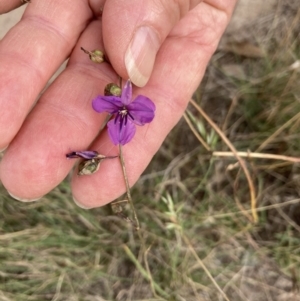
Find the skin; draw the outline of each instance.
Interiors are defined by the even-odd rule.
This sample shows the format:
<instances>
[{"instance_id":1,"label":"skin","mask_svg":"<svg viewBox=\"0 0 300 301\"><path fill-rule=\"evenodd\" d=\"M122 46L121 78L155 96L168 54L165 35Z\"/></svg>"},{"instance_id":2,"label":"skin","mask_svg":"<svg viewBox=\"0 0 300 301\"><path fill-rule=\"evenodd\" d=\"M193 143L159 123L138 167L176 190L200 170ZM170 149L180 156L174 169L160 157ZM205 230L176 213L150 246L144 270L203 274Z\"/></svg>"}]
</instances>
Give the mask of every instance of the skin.
<instances>
[{"instance_id":1,"label":"skin","mask_svg":"<svg viewBox=\"0 0 300 301\"><path fill-rule=\"evenodd\" d=\"M40 198L61 182L71 170L76 160L67 160L65 154L75 150L96 150L102 154L112 156L118 154L118 148L111 143L106 131L98 135L99 130L105 118L105 114L99 114L92 109L90 100L103 93L105 84L118 81L117 73L124 79L130 78L125 63L126 50L137 28L148 25L156 32L159 47L149 81L142 87L133 87L133 97L139 94L145 95L156 103L156 115L152 123L138 128L135 138L123 148L129 181L132 186L136 182L170 131L176 124L182 115L194 91L200 83L208 63L230 19L236 0L210 0L204 1L188 0L105 0L32 0L19 23L4 37L0 44L0 149L7 147L0 165L0 179L10 194L21 201L30 201ZM112 201L126 191L119 160L113 159L103 161L99 171L93 175L80 177L74 174L71 181L73 195L77 204L84 208L99 207ZM104 49L111 63L93 64L80 49L81 46L87 49ZM32 110L33 105L51 76L67 57L70 57L67 67L62 73L42 95ZM0 13L5 13L20 5L20 0L0 0Z\"/></svg>"}]
</instances>

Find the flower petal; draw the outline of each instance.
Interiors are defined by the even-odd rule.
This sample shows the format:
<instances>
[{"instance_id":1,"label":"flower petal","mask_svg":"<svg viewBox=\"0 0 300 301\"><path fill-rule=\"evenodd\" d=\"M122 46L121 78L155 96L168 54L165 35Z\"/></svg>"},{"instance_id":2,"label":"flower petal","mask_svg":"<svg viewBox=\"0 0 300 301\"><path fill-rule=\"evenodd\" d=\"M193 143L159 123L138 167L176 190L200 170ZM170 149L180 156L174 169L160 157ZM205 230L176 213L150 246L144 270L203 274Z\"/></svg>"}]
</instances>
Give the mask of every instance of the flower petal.
<instances>
[{"instance_id":1,"label":"flower petal","mask_svg":"<svg viewBox=\"0 0 300 301\"><path fill-rule=\"evenodd\" d=\"M130 80L127 80L127 81L122 90L121 100L123 105L128 105L132 100L132 85Z\"/></svg>"},{"instance_id":2,"label":"flower petal","mask_svg":"<svg viewBox=\"0 0 300 301\"><path fill-rule=\"evenodd\" d=\"M95 158L100 154L96 151L76 151L66 154L66 157L69 158L78 158L89 159L93 159Z\"/></svg>"},{"instance_id":3,"label":"flower petal","mask_svg":"<svg viewBox=\"0 0 300 301\"><path fill-rule=\"evenodd\" d=\"M92 102L92 106L94 110L100 113L105 112L112 114L116 113L119 109L123 107L120 97L112 96L97 96Z\"/></svg>"},{"instance_id":4,"label":"flower petal","mask_svg":"<svg viewBox=\"0 0 300 301\"><path fill-rule=\"evenodd\" d=\"M119 144L124 145L131 141L135 134L136 130L134 123L132 123L128 118L126 125L124 124L120 125L120 118L115 124L115 120L113 119L107 123L108 129L108 131L110 138L115 145Z\"/></svg>"},{"instance_id":5,"label":"flower petal","mask_svg":"<svg viewBox=\"0 0 300 301\"><path fill-rule=\"evenodd\" d=\"M152 121L154 117L154 113L156 108L154 103L148 98L144 96L140 95L136 97L134 101L127 106L127 108L130 114L134 119L133 122L138 125L143 125Z\"/></svg>"}]
</instances>

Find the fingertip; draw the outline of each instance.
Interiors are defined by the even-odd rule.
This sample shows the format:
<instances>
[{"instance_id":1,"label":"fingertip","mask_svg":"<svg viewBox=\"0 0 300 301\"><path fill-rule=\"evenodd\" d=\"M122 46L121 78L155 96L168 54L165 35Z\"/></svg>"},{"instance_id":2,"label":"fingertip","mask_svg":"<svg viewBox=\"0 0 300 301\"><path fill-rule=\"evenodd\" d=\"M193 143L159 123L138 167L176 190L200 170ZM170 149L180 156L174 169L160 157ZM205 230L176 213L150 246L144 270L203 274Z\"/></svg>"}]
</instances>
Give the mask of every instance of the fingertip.
<instances>
[{"instance_id":1,"label":"fingertip","mask_svg":"<svg viewBox=\"0 0 300 301\"><path fill-rule=\"evenodd\" d=\"M168 1L163 1L159 2L148 0L143 1L137 0L118 1L118 0L106 1L103 13L103 38L105 49L113 67L122 78L130 78L133 83L137 86L142 87L146 85L152 73L155 62L156 56L162 44L174 26L184 13L181 9L181 7L185 1L181 0L177 5Z\"/></svg>"},{"instance_id":2,"label":"fingertip","mask_svg":"<svg viewBox=\"0 0 300 301\"><path fill-rule=\"evenodd\" d=\"M9 191L7 189L8 194L14 199L21 202L34 202L39 200L43 197L34 198L32 199L28 198L24 198L17 196L13 194Z\"/></svg>"},{"instance_id":3,"label":"fingertip","mask_svg":"<svg viewBox=\"0 0 300 301\"><path fill-rule=\"evenodd\" d=\"M94 207L90 207L80 203L73 195L73 200L74 202L79 208L87 210L91 209Z\"/></svg>"},{"instance_id":4,"label":"fingertip","mask_svg":"<svg viewBox=\"0 0 300 301\"><path fill-rule=\"evenodd\" d=\"M88 175L80 176L74 173L72 177L71 185L74 203L79 207L83 209L90 209L100 207L105 205L112 201L117 195L114 194L119 190L113 182L108 179L108 174L105 174L105 163L104 161L99 171L92 175Z\"/></svg>"}]
</instances>

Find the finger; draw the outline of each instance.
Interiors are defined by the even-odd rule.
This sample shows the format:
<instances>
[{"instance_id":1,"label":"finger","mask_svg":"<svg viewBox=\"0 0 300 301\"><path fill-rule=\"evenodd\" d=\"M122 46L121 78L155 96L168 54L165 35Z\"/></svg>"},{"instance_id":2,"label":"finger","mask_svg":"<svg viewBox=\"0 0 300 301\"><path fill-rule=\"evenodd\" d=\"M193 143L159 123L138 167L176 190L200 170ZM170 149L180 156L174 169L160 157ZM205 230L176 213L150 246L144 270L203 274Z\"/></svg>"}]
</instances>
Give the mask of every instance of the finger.
<instances>
[{"instance_id":1,"label":"finger","mask_svg":"<svg viewBox=\"0 0 300 301\"><path fill-rule=\"evenodd\" d=\"M167 135L181 117L191 96L202 78L207 64L229 20L235 1L227 1L227 6L221 10L205 3L200 4L192 10L177 24L163 44L157 56L152 76L145 87L134 91L135 95L143 94L156 102L156 115L152 123L143 127L137 127L137 132L133 140L128 144L124 146L124 154L130 186L136 182ZM90 176L80 177L75 174L72 181L73 194L77 204L85 208L91 208L103 205L118 197L126 191L120 163L116 159L103 162L98 172ZM117 153L117 148L111 149L106 131L99 139L94 142L90 149L101 149L101 153Z\"/></svg>"},{"instance_id":2,"label":"finger","mask_svg":"<svg viewBox=\"0 0 300 301\"><path fill-rule=\"evenodd\" d=\"M202 1L200 0L189 1L183 0L175 1L163 0L157 1L147 0L143 1L137 0L128 0L124 1L116 0L108 0L105 4L103 15L103 36L105 48L112 64L115 70L124 78L130 78L135 85L142 87L147 83L152 72L158 50L172 29L186 13L196 5Z\"/></svg>"},{"instance_id":3,"label":"finger","mask_svg":"<svg viewBox=\"0 0 300 301\"><path fill-rule=\"evenodd\" d=\"M11 1L4 0L0 0L0 14L3 14L8 12L26 3L26 1L18 0L9 0Z\"/></svg>"},{"instance_id":4,"label":"finger","mask_svg":"<svg viewBox=\"0 0 300 301\"><path fill-rule=\"evenodd\" d=\"M1 114L0 123L0 150L9 144L20 128L31 107L48 80L55 71L69 55L82 30L84 29L88 20L92 15L89 6L83 1L67 1L52 0L48 1L33 1L28 6L22 19L16 26L12 28L2 40L0 44L0 110Z\"/></svg>"},{"instance_id":5,"label":"finger","mask_svg":"<svg viewBox=\"0 0 300 301\"><path fill-rule=\"evenodd\" d=\"M26 120L20 131L7 150L0 166L0 177L4 186L16 199L27 201L41 197L62 181L66 177L76 160L67 160L65 154L75 150L86 149L93 139L97 136L100 127L105 117L93 111L91 103L92 98L103 92L105 84L116 81L117 77L111 66L106 63L99 65L92 63L87 56L80 49L81 45L88 49L103 48L101 41L101 21L93 21L80 38L70 59L68 66L46 91Z\"/></svg>"}]
</instances>

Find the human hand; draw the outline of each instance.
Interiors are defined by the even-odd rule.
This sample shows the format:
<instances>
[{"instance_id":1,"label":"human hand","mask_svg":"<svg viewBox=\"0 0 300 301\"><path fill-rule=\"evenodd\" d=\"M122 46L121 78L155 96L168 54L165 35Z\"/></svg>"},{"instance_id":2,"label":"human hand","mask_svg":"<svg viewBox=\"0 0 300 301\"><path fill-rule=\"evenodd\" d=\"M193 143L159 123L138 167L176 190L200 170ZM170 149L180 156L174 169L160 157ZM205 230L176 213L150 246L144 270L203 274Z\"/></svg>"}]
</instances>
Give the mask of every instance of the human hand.
<instances>
[{"instance_id":1,"label":"human hand","mask_svg":"<svg viewBox=\"0 0 300 301\"><path fill-rule=\"evenodd\" d=\"M135 183L169 132L181 117L194 91L200 83L207 65L231 16L236 0L173 1L131 0L83 0L79 1L67 0L32 0L26 9L21 21L4 37L0 44L0 150L8 146L0 166L0 179L10 194L23 201L30 201L41 197L61 182L71 169L74 161L65 159L65 154L71 151L88 149L95 150L104 155L115 155L119 151L110 141L106 130L97 136L99 130L105 118L104 114L98 114L92 109L91 102L97 95L102 95L105 85L111 82L118 82L117 73L124 79L130 78L135 85L142 87L133 89L135 95L142 94L153 100L156 105L156 115L152 123L143 127L138 127L134 139L123 148L129 181L131 185ZM98 207L111 201L126 191L120 164L118 160L109 160L102 163L99 171L93 175L80 177L74 174L72 180L72 189L74 197L79 205L86 208ZM81 45L87 49L104 49L111 63L93 64L80 50ZM29 112L38 96L53 73L70 56L68 66L49 88L42 95L30 113ZM0 13L8 11L17 5L20 0L0 0ZM127 50L134 33L138 42L134 43L135 50ZM135 65L132 58L138 58ZM102 20L100 16L104 5Z\"/></svg>"}]
</instances>

